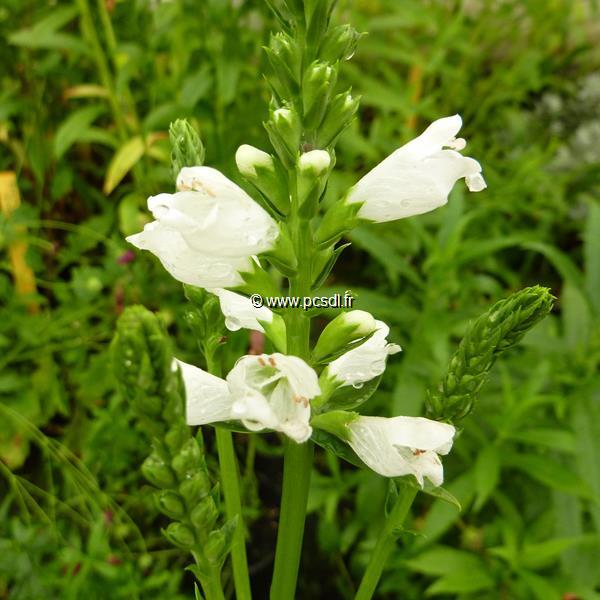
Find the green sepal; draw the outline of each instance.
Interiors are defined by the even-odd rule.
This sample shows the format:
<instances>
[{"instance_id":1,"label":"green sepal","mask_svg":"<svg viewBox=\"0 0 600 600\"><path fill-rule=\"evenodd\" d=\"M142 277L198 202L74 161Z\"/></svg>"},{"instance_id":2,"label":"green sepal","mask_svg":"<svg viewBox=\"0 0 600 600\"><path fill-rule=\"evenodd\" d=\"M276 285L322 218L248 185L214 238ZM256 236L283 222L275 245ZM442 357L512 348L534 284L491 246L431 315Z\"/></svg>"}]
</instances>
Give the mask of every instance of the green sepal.
<instances>
[{"instance_id":1,"label":"green sepal","mask_svg":"<svg viewBox=\"0 0 600 600\"><path fill-rule=\"evenodd\" d=\"M282 223L280 226L280 233L273 248L261 255L265 258L283 274L287 277L293 277L297 274L298 262L295 254L293 245L286 226Z\"/></svg>"},{"instance_id":2,"label":"green sepal","mask_svg":"<svg viewBox=\"0 0 600 600\"><path fill-rule=\"evenodd\" d=\"M350 91L346 91L335 96L330 103L326 114L317 133L316 146L320 148L325 148L334 145L337 139L350 123L358 109L360 102L360 97L352 97Z\"/></svg>"},{"instance_id":3,"label":"green sepal","mask_svg":"<svg viewBox=\"0 0 600 600\"><path fill-rule=\"evenodd\" d=\"M362 469L366 468L364 464L349 446L335 435L320 429L314 429L310 439L318 445L326 450L331 452L351 464Z\"/></svg>"},{"instance_id":4,"label":"green sepal","mask_svg":"<svg viewBox=\"0 0 600 600\"><path fill-rule=\"evenodd\" d=\"M256 176L243 175L245 178L259 194L259 198L255 200L270 213L272 217L279 221L288 214L290 205L289 194L287 187L287 174L280 162L273 157L273 169L258 165L254 167Z\"/></svg>"},{"instance_id":5,"label":"green sepal","mask_svg":"<svg viewBox=\"0 0 600 600\"><path fill-rule=\"evenodd\" d=\"M355 412L349 412L341 410L335 410L313 416L310 422L312 427L326 431L334 435L346 443L349 439L349 435L347 425L361 415Z\"/></svg>"},{"instance_id":6,"label":"green sepal","mask_svg":"<svg viewBox=\"0 0 600 600\"><path fill-rule=\"evenodd\" d=\"M343 199L331 206L324 215L315 233L315 241L319 249L323 249L336 243L342 236L345 233L357 226L359 222L358 213L362 205L360 202L350 203Z\"/></svg>"},{"instance_id":7,"label":"green sepal","mask_svg":"<svg viewBox=\"0 0 600 600\"><path fill-rule=\"evenodd\" d=\"M228 520L220 529L212 532L209 536L207 543L204 548L207 559L212 563L220 567L224 562L231 549L233 543L233 539L239 522L239 516L235 515L232 519Z\"/></svg>"},{"instance_id":8,"label":"green sepal","mask_svg":"<svg viewBox=\"0 0 600 600\"><path fill-rule=\"evenodd\" d=\"M282 354L286 354L287 350L287 337L285 321L281 315L273 313L273 317L271 322L264 321L260 320L258 321L263 328L266 336L273 344L277 351L281 352Z\"/></svg>"},{"instance_id":9,"label":"green sepal","mask_svg":"<svg viewBox=\"0 0 600 600\"><path fill-rule=\"evenodd\" d=\"M328 375L326 369L321 375L319 383L322 393L316 400L312 402L313 408L324 411L331 410L351 410L357 408L366 402L377 390L381 381L382 375L376 377L366 382L359 387L349 386L342 386L332 377Z\"/></svg>"},{"instance_id":10,"label":"green sepal","mask_svg":"<svg viewBox=\"0 0 600 600\"><path fill-rule=\"evenodd\" d=\"M302 99L304 122L304 126L307 130L317 129L324 117L337 80L338 64L331 65L321 61L314 61L306 70L303 78L302 95Z\"/></svg>"},{"instance_id":11,"label":"green sepal","mask_svg":"<svg viewBox=\"0 0 600 600\"><path fill-rule=\"evenodd\" d=\"M166 529L162 529L162 532L168 540L176 546L180 548L189 550L196 542L194 531L188 526L179 522L173 522L168 525Z\"/></svg>"},{"instance_id":12,"label":"green sepal","mask_svg":"<svg viewBox=\"0 0 600 600\"><path fill-rule=\"evenodd\" d=\"M305 0L304 5L307 26L306 35L307 54L310 61L313 58L321 41L326 33L329 26L330 19L336 0Z\"/></svg>"},{"instance_id":13,"label":"green sepal","mask_svg":"<svg viewBox=\"0 0 600 600\"><path fill-rule=\"evenodd\" d=\"M237 291L249 296L256 292L264 297L269 296L279 296L281 293L278 285L270 274L252 260L252 271L242 272L240 274L244 282L243 284L233 288L233 291Z\"/></svg>"},{"instance_id":14,"label":"green sepal","mask_svg":"<svg viewBox=\"0 0 600 600\"><path fill-rule=\"evenodd\" d=\"M295 108L291 105L288 105L272 111L270 119L264 125L272 145L282 163L288 168L292 168L296 161L299 152L302 127L301 121Z\"/></svg>"},{"instance_id":15,"label":"green sepal","mask_svg":"<svg viewBox=\"0 0 600 600\"><path fill-rule=\"evenodd\" d=\"M351 241L334 248L332 245L322 250L318 250L315 254L313 262L313 273L318 273L318 274L312 285L312 289L316 290L322 286L331 272L342 252L351 245Z\"/></svg>"}]
</instances>

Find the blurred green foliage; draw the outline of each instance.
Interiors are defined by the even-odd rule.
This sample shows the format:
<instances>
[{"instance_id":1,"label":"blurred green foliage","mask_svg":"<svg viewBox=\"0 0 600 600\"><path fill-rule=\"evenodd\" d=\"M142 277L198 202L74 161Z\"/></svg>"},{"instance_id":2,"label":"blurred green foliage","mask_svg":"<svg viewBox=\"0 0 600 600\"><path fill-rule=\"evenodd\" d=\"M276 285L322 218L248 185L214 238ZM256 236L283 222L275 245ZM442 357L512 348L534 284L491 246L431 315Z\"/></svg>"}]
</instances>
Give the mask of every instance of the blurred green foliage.
<instances>
[{"instance_id":1,"label":"blurred green foliage","mask_svg":"<svg viewBox=\"0 0 600 600\"><path fill-rule=\"evenodd\" d=\"M354 290L359 307L388 322L405 352L391 359L380 389L364 410L372 415L422 414L427 391L435 388L470 321L511 291L533 284L547 285L558 298L557 309L509 355L500 357L446 464L446 486L462 507L420 496L407 529L381 583L380 598L599 599L600 463L600 152L600 62L597 3L580 0L354 0L340 0L334 18L368 33L341 74L340 90L350 85L362 97L361 116L339 142L336 173L327 193L329 202L388 153L421 131L431 119L460 112L469 153L482 163L489 190L469 196L458 185L447 206L425 216L357 229L328 284L332 291ZM159 533L164 522L151 501L138 467L147 453L147 439L109 375L108 343L124 306L139 302L157 312L186 360L198 359L194 342L184 321L184 293L151 256L131 252L123 238L143 225L145 197L171 188L168 124L185 116L201 131L207 162L234 178L233 154L241 142L268 148L262 125L270 92L259 74L269 66L261 49L274 23L263 1L67 0L53 3L5 0L0 8L0 170L16 172L23 203L10 217L0 216L0 516L0 598L179 598L193 594L184 552L170 548ZM299 598L351 597L381 523L387 491L385 480L320 453L314 475ZM250 525L249 550L257 599L265 596L271 567L280 473L277 437L237 438ZM18 241L28 243L27 262L36 275L37 294L25 297L16 291L7 250ZM247 341L240 333L235 340L242 350Z\"/></svg>"}]
</instances>

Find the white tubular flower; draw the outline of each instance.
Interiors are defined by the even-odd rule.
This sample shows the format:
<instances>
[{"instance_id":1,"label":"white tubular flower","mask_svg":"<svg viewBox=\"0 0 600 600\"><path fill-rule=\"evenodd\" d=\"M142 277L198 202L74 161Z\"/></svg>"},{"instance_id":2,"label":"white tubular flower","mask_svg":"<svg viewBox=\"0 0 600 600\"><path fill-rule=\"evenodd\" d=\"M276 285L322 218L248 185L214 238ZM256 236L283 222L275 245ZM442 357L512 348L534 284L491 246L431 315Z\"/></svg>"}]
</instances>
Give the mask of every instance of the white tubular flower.
<instances>
[{"instance_id":1,"label":"white tubular flower","mask_svg":"<svg viewBox=\"0 0 600 600\"><path fill-rule=\"evenodd\" d=\"M219 298L221 310L225 318L225 326L231 331L236 331L242 328L256 330L264 333L264 329L258 320L270 323L273 321L273 312L266 307L255 307L252 303L250 299L242 295L220 288L216 288L207 290Z\"/></svg>"},{"instance_id":2,"label":"white tubular flower","mask_svg":"<svg viewBox=\"0 0 600 600\"><path fill-rule=\"evenodd\" d=\"M363 462L374 471L386 477L396 477L406 475L414 475L422 487L424 483L424 478L428 478L434 486L443 484L443 467L438 455L445 455L450 451L455 433L455 428L451 425L419 417L406 417L402 416L391 418L360 416L346 425L349 431L348 443Z\"/></svg>"},{"instance_id":3,"label":"white tubular flower","mask_svg":"<svg viewBox=\"0 0 600 600\"><path fill-rule=\"evenodd\" d=\"M182 282L201 287L231 287L244 283L239 272L252 270L250 257L274 247L279 231L276 222L240 188L218 171L209 167L190 167L181 169L177 179L177 186L180 191L174 194L159 194L148 199L148 207L156 220L146 226L142 232L128 237L127 241L141 249L149 250L158 257L173 277Z\"/></svg>"},{"instance_id":4,"label":"white tubular flower","mask_svg":"<svg viewBox=\"0 0 600 600\"><path fill-rule=\"evenodd\" d=\"M233 400L225 380L208 373L197 367L176 359L173 362L180 367L186 393L186 421L188 425L201 425L230 419Z\"/></svg>"},{"instance_id":5,"label":"white tubular flower","mask_svg":"<svg viewBox=\"0 0 600 600\"><path fill-rule=\"evenodd\" d=\"M317 376L313 369L298 357L290 356L275 353L271 355L245 356L240 359L227 377L227 382L234 401L231 414L232 418L240 419L247 428L253 431L258 431L266 428L282 432L298 443L306 441L312 435L312 429L309 424L311 410L309 401L320 393Z\"/></svg>"},{"instance_id":6,"label":"white tubular flower","mask_svg":"<svg viewBox=\"0 0 600 600\"><path fill-rule=\"evenodd\" d=\"M222 257L196 251L190 247L178 231L163 227L158 220L146 225L142 232L126 237L127 241L140 249L147 250L157 256L166 270L178 281L199 287L232 287L242 284L243 280L239 273L251 270L251 259L246 257Z\"/></svg>"},{"instance_id":7,"label":"white tubular flower","mask_svg":"<svg viewBox=\"0 0 600 600\"><path fill-rule=\"evenodd\" d=\"M244 356L236 364L225 380L213 376L194 366L179 361L186 391L186 420L189 425L199 425L230 420L241 420L245 427L252 431L268 429L282 432L298 443L306 441L312 433L310 425L310 400L320 393L316 372L299 358L275 353L271 355Z\"/></svg>"},{"instance_id":8,"label":"white tubular flower","mask_svg":"<svg viewBox=\"0 0 600 600\"><path fill-rule=\"evenodd\" d=\"M384 372L388 355L397 353L401 351L401 347L396 344L388 343L386 339L389 333L389 328L383 321L375 320L376 330L374 334L362 344L344 354L330 363L323 373L322 377L334 380L338 387L352 385L358 388L364 383L380 375Z\"/></svg>"},{"instance_id":9,"label":"white tubular flower","mask_svg":"<svg viewBox=\"0 0 600 600\"><path fill-rule=\"evenodd\" d=\"M368 173L351 189L347 198L348 203L364 202L359 211L358 216L374 222L386 222L428 212L447 203L448 195L458 179L465 178L468 189L474 193L485 189L486 184L481 174L481 166L476 160L461 155L458 151L467 146L464 139L455 137L463 124L459 114L436 120L418 137L399 148Z\"/></svg>"}]
</instances>

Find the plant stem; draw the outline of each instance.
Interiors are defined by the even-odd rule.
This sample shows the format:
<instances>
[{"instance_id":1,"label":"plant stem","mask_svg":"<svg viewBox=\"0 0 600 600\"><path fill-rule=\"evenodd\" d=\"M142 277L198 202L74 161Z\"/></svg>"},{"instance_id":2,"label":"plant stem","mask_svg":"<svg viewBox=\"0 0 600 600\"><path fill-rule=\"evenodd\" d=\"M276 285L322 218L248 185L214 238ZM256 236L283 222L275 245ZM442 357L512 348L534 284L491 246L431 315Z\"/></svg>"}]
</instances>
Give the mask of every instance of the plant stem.
<instances>
[{"instance_id":1,"label":"plant stem","mask_svg":"<svg viewBox=\"0 0 600 600\"><path fill-rule=\"evenodd\" d=\"M355 600L370 600L375 591L386 563L396 543L396 537L395 530L401 527L408 512L416 496L418 489L406 486L403 489L403 493L398 499L380 534L366 570L361 581Z\"/></svg>"},{"instance_id":2,"label":"plant stem","mask_svg":"<svg viewBox=\"0 0 600 600\"><path fill-rule=\"evenodd\" d=\"M221 584L220 569L216 568L211 568L207 577L203 577L200 581L206 600L225 600L225 598ZM193 551L192 553L197 564L201 564L197 556Z\"/></svg>"},{"instance_id":3,"label":"plant stem","mask_svg":"<svg viewBox=\"0 0 600 600\"><path fill-rule=\"evenodd\" d=\"M220 480L223 489L227 520L238 516L238 523L234 534L231 553L236 600L248 600L252 598L245 542L245 528L243 519L238 467L234 449L233 439L230 431L216 427L216 437L220 471ZM210 351L205 353L208 371L214 375L221 376L221 366Z\"/></svg>"},{"instance_id":4,"label":"plant stem","mask_svg":"<svg viewBox=\"0 0 600 600\"><path fill-rule=\"evenodd\" d=\"M281 506L273 578L270 593L271 600L294 600L301 554L308 496L314 451L314 444L310 441L300 444L286 438L284 450L284 468ZM292 209L288 223L299 266L297 276L290 279L290 296L305 296L310 294L312 279L311 266L313 241L309 223L299 218L297 200L292 191ZM307 360L309 356L310 318L300 310L291 308L286 315L288 354ZM295 179L291 177L290 190L295 190Z\"/></svg>"}]
</instances>

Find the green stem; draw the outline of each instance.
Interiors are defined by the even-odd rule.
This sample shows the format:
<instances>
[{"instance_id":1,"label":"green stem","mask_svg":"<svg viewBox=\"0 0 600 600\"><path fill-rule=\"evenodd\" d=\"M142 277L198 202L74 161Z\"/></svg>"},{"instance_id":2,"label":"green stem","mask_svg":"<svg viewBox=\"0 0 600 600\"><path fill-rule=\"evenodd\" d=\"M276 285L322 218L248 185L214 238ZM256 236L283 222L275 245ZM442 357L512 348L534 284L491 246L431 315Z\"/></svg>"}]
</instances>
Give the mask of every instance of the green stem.
<instances>
[{"instance_id":1,"label":"green stem","mask_svg":"<svg viewBox=\"0 0 600 600\"><path fill-rule=\"evenodd\" d=\"M225 600L225 598L221 583L220 569L216 568L211 568L207 575L202 577L200 581L206 600ZM200 562L194 552L193 554L197 564L200 564Z\"/></svg>"},{"instance_id":2,"label":"green stem","mask_svg":"<svg viewBox=\"0 0 600 600\"><path fill-rule=\"evenodd\" d=\"M232 544L231 555L236 596L236 600L248 600L252 598L245 541L245 529L243 519L238 467L234 449L233 439L230 431L216 427L216 436L220 470L220 479L223 489L227 520L238 517L238 521ZM221 371L221 366L212 353L207 351L205 355L209 372L220 377Z\"/></svg>"},{"instance_id":3,"label":"green stem","mask_svg":"<svg viewBox=\"0 0 600 600\"><path fill-rule=\"evenodd\" d=\"M374 593L381 577L383 570L391 552L395 547L397 535L396 530L401 527L412 504L417 494L417 489L410 487L403 487L403 493L398 499L380 534L366 570L361 581L355 600L370 600Z\"/></svg>"},{"instance_id":4,"label":"green stem","mask_svg":"<svg viewBox=\"0 0 600 600\"><path fill-rule=\"evenodd\" d=\"M271 600L294 600L300 562L314 449L313 443L309 441L300 444L286 438L284 452L284 468L281 506L273 578L270 593ZM288 223L299 266L297 277L290 279L290 296L305 296L310 294L312 279L311 267L313 242L310 224L298 217L297 200L292 193L292 208ZM288 354L297 356L305 360L309 358L310 319L301 309L289 309L286 315ZM295 182L292 177L290 189L295 190Z\"/></svg>"}]
</instances>

